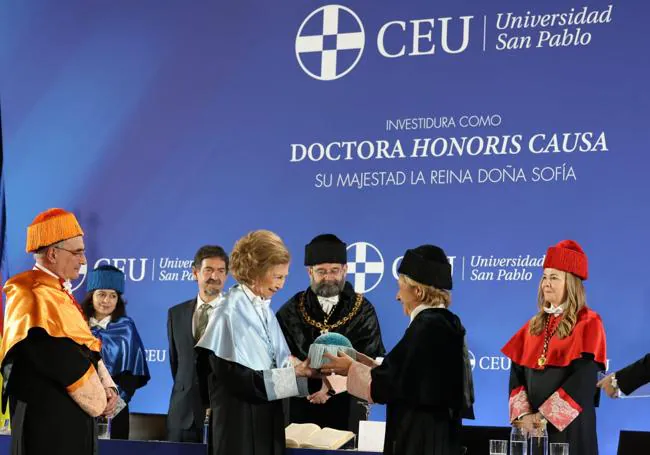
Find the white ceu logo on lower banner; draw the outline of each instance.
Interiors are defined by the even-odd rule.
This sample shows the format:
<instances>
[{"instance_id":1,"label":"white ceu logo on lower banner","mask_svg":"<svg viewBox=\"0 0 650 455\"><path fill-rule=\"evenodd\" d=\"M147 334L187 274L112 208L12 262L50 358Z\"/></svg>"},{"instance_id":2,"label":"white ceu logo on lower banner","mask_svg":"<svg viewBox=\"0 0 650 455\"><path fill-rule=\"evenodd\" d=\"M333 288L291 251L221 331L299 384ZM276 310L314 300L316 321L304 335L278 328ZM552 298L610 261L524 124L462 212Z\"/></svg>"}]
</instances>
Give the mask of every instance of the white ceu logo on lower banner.
<instances>
[{"instance_id":1,"label":"white ceu logo on lower banner","mask_svg":"<svg viewBox=\"0 0 650 455\"><path fill-rule=\"evenodd\" d=\"M366 242L358 242L348 246L348 274L352 277L354 286L355 292L360 293L366 293L374 289L380 283L384 273L384 260L382 255L378 248L371 244Z\"/></svg>"},{"instance_id":2,"label":"white ceu logo on lower banner","mask_svg":"<svg viewBox=\"0 0 650 455\"><path fill-rule=\"evenodd\" d=\"M147 276L149 258L99 258L91 267L91 271L102 265L111 265L117 268L123 272L127 280L134 282L142 282ZM83 264L80 269L80 275L74 283L72 291L75 291L80 288L84 284L88 271L88 264Z\"/></svg>"},{"instance_id":3,"label":"white ceu logo on lower banner","mask_svg":"<svg viewBox=\"0 0 650 455\"><path fill-rule=\"evenodd\" d=\"M85 280L87 273L87 268L88 270L87 264L82 264L79 271L79 276L76 281L72 288L73 292L80 288L85 281Z\"/></svg>"},{"instance_id":4,"label":"white ceu logo on lower banner","mask_svg":"<svg viewBox=\"0 0 650 455\"><path fill-rule=\"evenodd\" d=\"M355 12L345 6L333 4L321 7L310 13L304 20L298 30L295 41L295 53L300 66L310 77L323 81L330 81L338 79L349 73L360 62L366 43L366 34L363 23ZM398 59L402 57L429 56L441 52L447 54L459 54L468 49L470 42L470 27L473 16L461 16L457 18L449 17L434 17L406 20L392 20L384 23L378 28L375 39L377 51L381 57L388 59Z\"/></svg>"}]
</instances>

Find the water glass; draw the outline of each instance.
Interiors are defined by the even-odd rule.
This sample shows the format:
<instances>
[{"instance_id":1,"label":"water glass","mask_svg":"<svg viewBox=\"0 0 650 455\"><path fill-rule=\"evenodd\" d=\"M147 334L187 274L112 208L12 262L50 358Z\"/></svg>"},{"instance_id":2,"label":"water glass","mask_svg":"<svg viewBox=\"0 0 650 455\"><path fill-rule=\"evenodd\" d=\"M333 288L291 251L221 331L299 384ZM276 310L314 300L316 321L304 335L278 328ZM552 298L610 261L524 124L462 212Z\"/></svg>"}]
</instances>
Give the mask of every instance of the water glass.
<instances>
[{"instance_id":1,"label":"water glass","mask_svg":"<svg viewBox=\"0 0 650 455\"><path fill-rule=\"evenodd\" d=\"M0 421L0 434L5 435L10 435L11 433L11 422L9 417L6 418Z\"/></svg>"},{"instance_id":2,"label":"water glass","mask_svg":"<svg viewBox=\"0 0 650 455\"><path fill-rule=\"evenodd\" d=\"M507 455L507 449L508 441L504 440L490 440L489 443L490 455Z\"/></svg>"},{"instance_id":3,"label":"water glass","mask_svg":"<svg viewBox=\"0 0 650 455\"><path fill-rule=\"evenodd\" d=\"M542 423L537 427L532 430L529 435L529 455L548 455L548 434L546 426L546 421L542 419Z\"/></svg>"},{"instance_id":4,"label":"water glass","mask_svg":"<svg viewBox=\"0 0 650 455\"><path fill-rule=\"evenodd\" d=\"M569 455L569 444L567 443L551 443L549 447L550 447L550 455Z\"/></svg>"},{"instance_id":5,"label":"water glass","mask_svg":"<svg viewBox=\"0 0 650 455\"><path fill-rule=\"evenodd\" d=\"M203 429L203 443L205 444L209 444L210 434L210 422L211 410L212 409L208 408L205 413Z\"/></svg>"},{"instance_id":6,"label":"water glass","mask_svg":"<svg viewBox=\"0 0 650 455\"><path fill-rule=\"evenodd\" d=\"M112 418L108 417L101 416L96 418L97 430L97 439L110 439L111 425L111 419Z\"/></svg>"},{"instance_id":7,"label":"water glass","mask_svg":"<svg viewBox=\"0 0 650 455\"><path fill-rule=\"evenodd\" d=\"M510 439L510 455L528 455L528 436L524 428L519 425L519 422L514 422L511 432Z\"/></svg>"}]
</instances>

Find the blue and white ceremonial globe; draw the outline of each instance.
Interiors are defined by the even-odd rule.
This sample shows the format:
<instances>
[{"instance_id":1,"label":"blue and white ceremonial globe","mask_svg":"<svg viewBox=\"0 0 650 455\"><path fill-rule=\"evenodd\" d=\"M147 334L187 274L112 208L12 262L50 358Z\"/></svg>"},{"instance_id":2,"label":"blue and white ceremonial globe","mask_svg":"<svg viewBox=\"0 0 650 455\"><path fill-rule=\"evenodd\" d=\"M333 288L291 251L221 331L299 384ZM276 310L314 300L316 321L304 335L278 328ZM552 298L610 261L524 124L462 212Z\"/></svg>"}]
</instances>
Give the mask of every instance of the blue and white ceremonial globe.
<instances>
[{"instance_id":1,"label":"blue and white ceremonial globe","mask_svg":"<svg viewBox=\"0 0 650 455\"><path fill-rule=\"evenodd\" d=\"M312 368L319 369L330 361L324 356L325 352L336 356L340 351L348 355L354 359L356 359L356 352L348 338L338 333L329 332L319 336L310 347L309 350L310 365Z\"/></svg>"}]
</instances>

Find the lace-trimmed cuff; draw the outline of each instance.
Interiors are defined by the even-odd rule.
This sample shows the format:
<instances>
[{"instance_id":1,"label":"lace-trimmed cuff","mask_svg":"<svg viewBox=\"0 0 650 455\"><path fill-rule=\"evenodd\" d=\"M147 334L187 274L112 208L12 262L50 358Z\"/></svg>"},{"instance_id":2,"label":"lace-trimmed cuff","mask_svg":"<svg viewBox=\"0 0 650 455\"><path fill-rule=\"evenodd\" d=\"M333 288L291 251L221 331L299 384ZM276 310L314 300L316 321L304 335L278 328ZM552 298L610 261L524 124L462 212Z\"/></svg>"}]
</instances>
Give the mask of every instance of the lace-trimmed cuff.
<instances>
[{"instance_id":1,"label":"lace-trimmed cuff","mask_svg":"<svg viewBox=\"0 0 650 455\"><path fill-rule=\"evenodd\" d=\"M74 401L88 414L93 417L99 416L104 410L107 404L106 394L94 367L91 365L84 375L72 384L66 387L67 392Z\"/></svg>"},{"instance_id":2,"label":"lace-trimmed cuff","mask_svg":"<svg viewBox=\"0 0 650 455\"><path fill-rule=\"evenodd\" d=\"M527 393L523 385L517 388L512 390L509 400L509 411L510 423L524 415L532 413L531 406L528 399Z\"/></svg>"},{"instance_id":3,"label":"lace-trimmed cuff","mask_svg":"<svg viewBox=\"0 0 650 455\"><path fill-rule=\"evenodd\" d=\"M297 378L293 367L283 368L263 370L263 377L268 400L271 401L300 395L304 396L308 395L307 384L306 378Z\"/></svg>"},{"instance_id":4,"label":"lace-trimmed cuff","mask_svg":"<svg viewBox=\"0 0 650 455\"><path fill-rule=\"evenodd\" d=\"M560 431L563 431L582 411L582 407L569 395L561 388L555 392L540 406L539 410L542 415Z\"/></svg>"},{"instance_id":5,"label":"lace-trimmed cuff","mask_svg":"<svg viewBox=\"0 0 650 455\"><path fill-rule=\"evenodd\" d=\"M113 388L118 390L118 388L107 369L102 359L98 363L98 367L97 372L99 376L101 382L104 388Z\"/></svg>"}]
</instances>

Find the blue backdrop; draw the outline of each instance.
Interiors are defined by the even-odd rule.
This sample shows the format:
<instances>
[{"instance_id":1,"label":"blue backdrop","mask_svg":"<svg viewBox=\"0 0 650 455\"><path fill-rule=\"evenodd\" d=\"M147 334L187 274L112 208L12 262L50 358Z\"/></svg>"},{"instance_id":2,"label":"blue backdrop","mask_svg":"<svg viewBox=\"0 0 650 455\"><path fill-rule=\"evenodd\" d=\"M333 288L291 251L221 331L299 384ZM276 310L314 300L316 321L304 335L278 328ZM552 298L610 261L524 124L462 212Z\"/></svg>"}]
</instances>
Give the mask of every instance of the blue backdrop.
<instances>
[{"instance_id":1,"label":"blue backdrop","mask_svg":"<svg viewBox=\"0 0 650 455\"><path fill-rule=\"evenodd\" d=\"M302 263L304 245L316 234L332 231L350 244L350 279L377 307L386 346L393 347L408 323L395 299L395 262L407 248L426 242L442 245L454 261L453 309L466 323L475 369L478 425L507 425L507 363L498 350L533 313L541 262L547 246L569 237L581 243L590 257L588 304L602 315L607 333L610 368L618 369L648 351L650 290L646 276L649 185L647 181L650 106L647 19L650 9L644 2L564 1L438 1L371 2L352 0L337 5L315 2L46 1L0 2L0 89L4 122L8 274L30 268L31 258L24 253L25 228L37 213L51 206L74 210L86 231L90 267L110 261L127 273L128 313L135 319L147 348L153 377L149 385L135 394L133 411L166 413L171 386L165 328L167 308L197 294L188 263L200 244L217 243L230 250L238 237L260 227L279 232L294 255L290 278L273 302L274 309L308 282ZM602 454L614 453L619 428L650 430L646 400L603 401L597 417Z\"/></svg>"}]
</instances>

